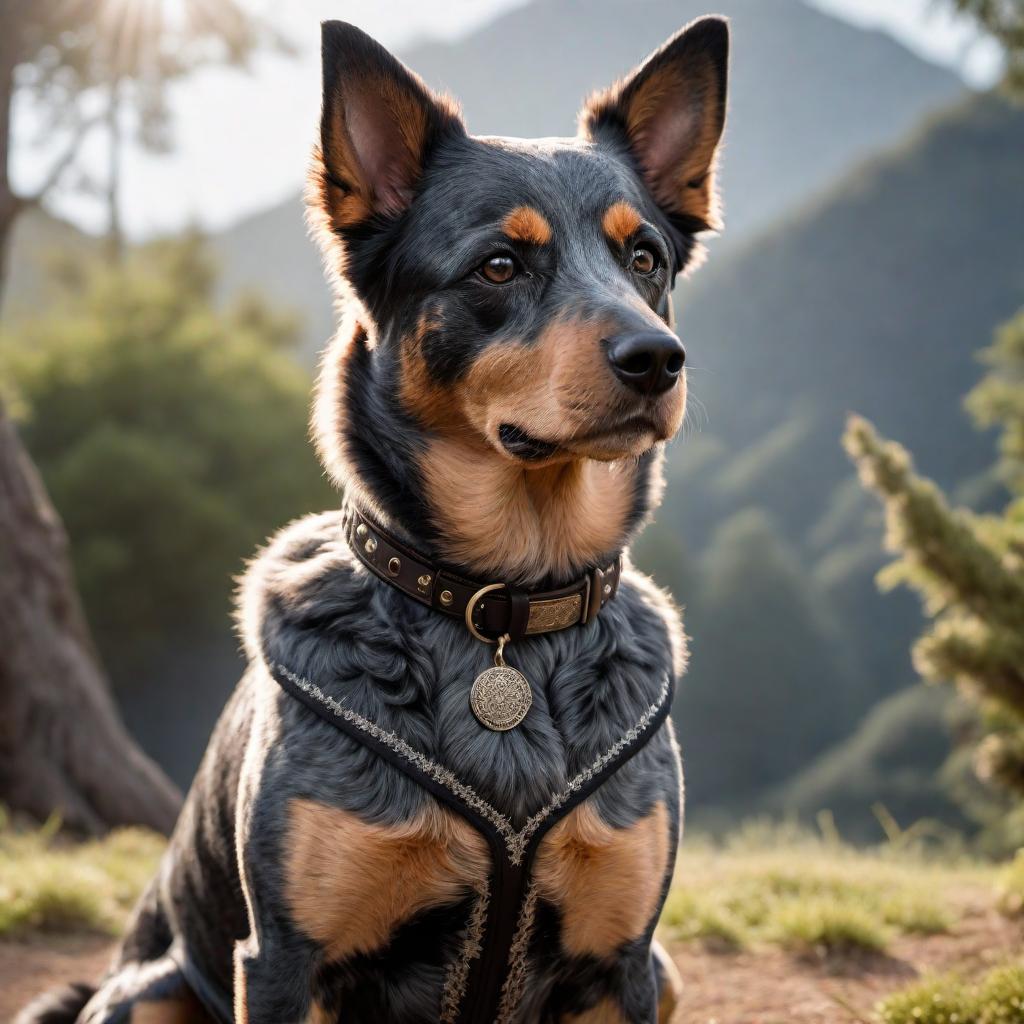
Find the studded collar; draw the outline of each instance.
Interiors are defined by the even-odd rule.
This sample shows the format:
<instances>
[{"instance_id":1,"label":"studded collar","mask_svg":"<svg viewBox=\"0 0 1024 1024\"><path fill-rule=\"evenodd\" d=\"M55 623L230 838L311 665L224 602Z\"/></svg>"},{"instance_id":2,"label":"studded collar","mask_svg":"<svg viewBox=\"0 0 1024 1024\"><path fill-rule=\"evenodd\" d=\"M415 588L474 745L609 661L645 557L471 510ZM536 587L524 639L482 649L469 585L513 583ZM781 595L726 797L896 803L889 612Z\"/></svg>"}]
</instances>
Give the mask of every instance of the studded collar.
<instances>
[{"instance_id":1,"label":"studded collar","mask_svg":"<svg viewBox=\"0 0 1024 1024\"><path fill-rule=\"evenodd\" d=\"M493 641L500 637L515 641L525 636L562 630L590 622L616 594L622 569L621 554L602 568L595 568L567 586L550 590L529 590L504 583L473 580L455 574L425 558L389 534L362 511L356 510L349 516L346 529L348 542L359 560L374 574L410 597L450 617L463 619L471 633L484 641Z\"/></svg>"}]
</instances>

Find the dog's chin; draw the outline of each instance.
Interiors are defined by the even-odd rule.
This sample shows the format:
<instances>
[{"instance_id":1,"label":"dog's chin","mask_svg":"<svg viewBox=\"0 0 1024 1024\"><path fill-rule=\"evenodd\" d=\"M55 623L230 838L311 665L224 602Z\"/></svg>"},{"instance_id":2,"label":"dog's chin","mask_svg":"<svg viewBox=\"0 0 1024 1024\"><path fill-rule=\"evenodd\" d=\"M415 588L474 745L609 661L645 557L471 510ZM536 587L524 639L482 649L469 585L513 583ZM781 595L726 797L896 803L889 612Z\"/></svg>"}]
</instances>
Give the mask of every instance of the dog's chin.
<instances>
[{"instance_id":1,"label":"dog's chin","mask_svg":"<svg viewBox=\"0 0 1024 1024\"><path fill-rule=\"evenodd\" d=\"M645 418L637 417L610 427L602 427L576 436L565 443L565 448L577 458L587 458L599 461L616 461L628 458L638 458L652 449L656 444L665 439L657 424Z\"/></svg>"},{"instance_id":2,"label":"dog's chin","mask_svg":"<svg viewBox=\"0 0 1024 1024\"><path fill-rule=\"evenodd\" d=\"M537 437L521 426L509 423L501 424L498 430L498 439L502 453L520 463L536 467L577 459L592 459L598 461L611 461L640 457L669 435L663 436L657 424L643 417L635 417L610 425L601 425L589 430L580 431L570 437L551 440Z\"/></svg>"}]
</instances>

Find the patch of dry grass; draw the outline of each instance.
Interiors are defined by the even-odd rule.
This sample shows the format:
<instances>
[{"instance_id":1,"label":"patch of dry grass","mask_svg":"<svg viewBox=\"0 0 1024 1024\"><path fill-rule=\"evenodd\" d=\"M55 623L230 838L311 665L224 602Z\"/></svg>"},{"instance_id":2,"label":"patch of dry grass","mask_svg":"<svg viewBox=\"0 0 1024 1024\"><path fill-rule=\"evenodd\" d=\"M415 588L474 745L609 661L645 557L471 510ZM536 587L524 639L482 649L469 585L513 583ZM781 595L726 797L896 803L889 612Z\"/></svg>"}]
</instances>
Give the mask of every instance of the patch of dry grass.
<instances>
[{"instance_id":1,"label":"patch of dry grass","mask_svg":"<svg viewBox=\"0 0 1024 1024\"><path fill-rule=\"evenodd\" d=\"M669 938L701 941L712 949L726 950L775 945L802 954L827 954L858 951L884 951L896 935L943 933L955 925L963 892L984 893L994 885L997 870L960 855L928 853L920 846L890 844L870 850L857 850L834 839L798 830L751 828L722 845L685 841L660 926Z\"/></svg>"},{"instance_id":2,"label":"patch of dry grass","mask_svg":"<svg viewBox=\"0 0 1024 1024\"><path fill-rule=\"evenodd\" d=\"M1024 1019L1024 965L1012 964L991 971L975 984L969 984L954 976L925 979L883 1000L876 1009L875 1017L879 1024L1020 1024Z\"/></svg>"},{"instance_id":3,"label":"patch of dry grass","mask_svg":"<svg viewBox=\"0 0 1024 1024\"><path fill-rule=\"evenodd\" d=\"M155 869L165 844L163 838L140 829L121 829L101 840L73 844L57 835L56 822L37 830L20 830L0 825L0 936L15 937L30 932L92 932L115 935L120 931L130 910Z\"/></svg>"},{"instance_id":4,"label":"patch of dry grass","mask_svg":"<svg viewBox=\"0 0 1024 1024\"><path fill-rule=\"evenodd\" d=\"M1013 861L1003 869L999 876L997 884L998 906L1001 912L1010 917L1024 917L1024 849L1018 851Z\"/></svg>"}]
</instances>

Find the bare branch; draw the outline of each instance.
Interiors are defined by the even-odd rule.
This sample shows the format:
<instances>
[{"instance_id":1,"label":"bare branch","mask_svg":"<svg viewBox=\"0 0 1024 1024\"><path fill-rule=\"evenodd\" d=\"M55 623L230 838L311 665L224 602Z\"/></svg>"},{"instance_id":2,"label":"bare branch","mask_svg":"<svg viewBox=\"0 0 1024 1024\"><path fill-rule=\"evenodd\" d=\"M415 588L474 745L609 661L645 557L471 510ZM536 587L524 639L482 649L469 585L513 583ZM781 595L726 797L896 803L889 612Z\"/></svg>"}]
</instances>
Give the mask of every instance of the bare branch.
<instances>
[{"instance_id":1,"label":"bare branch","mask_svg":"<svg viewBox=\"0 0 1024 1024\"><path fill-rule=\"evenodd\" d=\"M99 113L78 122L71 140L60 157L55 161L43 182L34 192L26 196L18 196L18 202L21 207L35 206L40 204L47 194L56 186L60 179L72 164L81 147L82 142L91 129L103 119L103 114Z\"/></svg>"}]
</instances>

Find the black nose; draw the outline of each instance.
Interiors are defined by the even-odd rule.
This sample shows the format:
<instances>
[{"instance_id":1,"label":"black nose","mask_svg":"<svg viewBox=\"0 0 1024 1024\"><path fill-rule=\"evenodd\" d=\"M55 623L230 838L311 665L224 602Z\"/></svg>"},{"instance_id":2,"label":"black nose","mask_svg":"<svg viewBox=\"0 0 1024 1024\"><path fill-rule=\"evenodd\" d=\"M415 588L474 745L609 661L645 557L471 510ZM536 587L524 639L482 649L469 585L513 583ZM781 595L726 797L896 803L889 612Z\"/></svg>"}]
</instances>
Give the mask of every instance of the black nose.
<instances>
[{"instance_id":1,"label":"black nose","mask_svg":"<svg viewBox=\"0 0 1024 1024\"><path fill-rule=\"evenodd\" d=\"M660 394L674 386L679 378L685 362L685 350L680 340L673 335L663 331L646 331L618 335L608 340L607 355L614 373L626 385L644 394Z\"/></svg>"}]
</instances>

